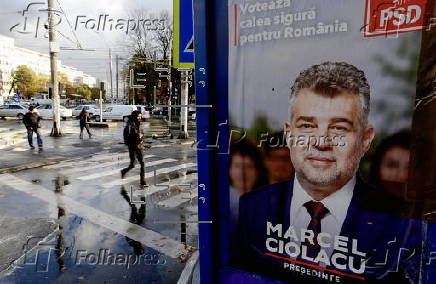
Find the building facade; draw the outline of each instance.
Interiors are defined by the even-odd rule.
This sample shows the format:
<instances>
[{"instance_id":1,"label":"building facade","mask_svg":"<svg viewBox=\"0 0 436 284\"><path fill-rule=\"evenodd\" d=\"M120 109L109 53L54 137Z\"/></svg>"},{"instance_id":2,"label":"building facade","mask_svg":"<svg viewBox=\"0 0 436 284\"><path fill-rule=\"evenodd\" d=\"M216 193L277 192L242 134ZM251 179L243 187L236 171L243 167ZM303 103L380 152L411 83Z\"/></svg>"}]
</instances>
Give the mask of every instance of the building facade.
<instances>
[{"instance_id":1,"label":"building facade","mask_svg":"<svg viewBox=\"0 0 436 284\"><path fill-rule=\"evenodd\" d=\"M6 99L13 96L13 90L11 90L12 85L13 73L19 65L24 65L28 67L38 74L50 75L50 59L49 55L38 52L28 49L15 46L15 41L13 38L2 35L0 35L0 105ZM60 60L58 60L59 72L64 73L70 82L78 84L87 84L91 88L97 86L97 79L73 67L65 65L62 65Z\"/></svg>"}]
</instances>

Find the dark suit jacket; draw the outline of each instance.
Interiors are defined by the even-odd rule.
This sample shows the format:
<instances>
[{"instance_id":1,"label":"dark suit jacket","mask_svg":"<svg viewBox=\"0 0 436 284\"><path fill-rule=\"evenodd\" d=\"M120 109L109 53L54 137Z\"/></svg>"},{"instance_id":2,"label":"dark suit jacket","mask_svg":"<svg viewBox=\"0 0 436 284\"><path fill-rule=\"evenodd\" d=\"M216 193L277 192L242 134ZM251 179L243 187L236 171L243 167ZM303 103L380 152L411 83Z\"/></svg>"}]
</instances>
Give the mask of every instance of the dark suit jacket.
<instances>
[{"instance_id":1,"label":"dark suit jacket","mask_svg":"<svg viewBox=\"0 0 436 284\"><path fill-rule=\"evenodd\" d=\"M415 283L419 268L421 228L421 221L400 217L403 205L389 195L379 193L375 191L358 178L340 235L353 239L358 239L358 251L365 252L369 260L363 275L364 281L347 276L341 276L341 283ZM274 184L244 195L240 198L238 241L236 255L236 266L240 269L289 283L324 283L319 278L300 274L284 268L285 260L277 259L264 253L270 252L266 249L265 241L268 237L266 231L267 220L273 224L283 224L283 230L286 231L290 224L290 209L293 191L293 179L287 181ZM349 270L340 270L335 267L331 266L326 268L350 274L357 275ZM276 255L289 258L287 254L274 253Z\"/></svg>"}]
</instances>

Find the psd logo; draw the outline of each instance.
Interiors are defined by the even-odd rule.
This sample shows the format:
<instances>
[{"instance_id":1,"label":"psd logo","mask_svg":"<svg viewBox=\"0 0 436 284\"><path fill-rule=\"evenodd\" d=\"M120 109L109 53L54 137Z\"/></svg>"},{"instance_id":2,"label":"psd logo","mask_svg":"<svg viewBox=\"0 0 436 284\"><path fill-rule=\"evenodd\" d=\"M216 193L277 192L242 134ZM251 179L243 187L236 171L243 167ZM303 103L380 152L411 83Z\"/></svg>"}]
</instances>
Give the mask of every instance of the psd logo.
<instances>
[{"instance_id":1,"label":"psd logo","mask_svg":"<svg viewBox=\"0 0 436 284\"><path fill-rule=\"evenodd\" d=\"M364 35L366 37L384 36L394 34L416 31L423 30L429 17L427 14L429 10L429 0L366 0Z\"/></svg>"}]
</instances>

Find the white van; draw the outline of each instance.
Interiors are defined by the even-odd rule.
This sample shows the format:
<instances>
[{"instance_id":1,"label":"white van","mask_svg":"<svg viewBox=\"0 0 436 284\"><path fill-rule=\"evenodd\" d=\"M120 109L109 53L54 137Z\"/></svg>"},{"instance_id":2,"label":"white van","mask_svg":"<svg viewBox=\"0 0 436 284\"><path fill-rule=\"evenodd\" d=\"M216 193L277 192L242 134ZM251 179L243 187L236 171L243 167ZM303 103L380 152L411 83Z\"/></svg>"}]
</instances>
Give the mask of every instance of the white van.
<instances>
[{"instance_id":1,"label":"white van","mask_svg":"<svg viewBox=\"0 0 436 284\"><path fill-rule=\"evenodd\" d=\"M132 111L137 110L137 107L133 105L111 105L106 108L102 113L102 117L103 121L110 120L121 120L126 121L128 120L128 116L131 115ZM99 115L98 111L94 117L95 121L100 121L100 113Z\"/></svg>"},{"instance_id":2,"label":"white van","mask_svg":"<svg viewBox=\"0 0 436 284\"><path fill-rule=\"evenodd\" d=\"M136 105L137 109L137 110L141 112L143 121L144 121L149 118L151 117L150 113L146 108L144 105Z\"/></svg>"}]
</instances>

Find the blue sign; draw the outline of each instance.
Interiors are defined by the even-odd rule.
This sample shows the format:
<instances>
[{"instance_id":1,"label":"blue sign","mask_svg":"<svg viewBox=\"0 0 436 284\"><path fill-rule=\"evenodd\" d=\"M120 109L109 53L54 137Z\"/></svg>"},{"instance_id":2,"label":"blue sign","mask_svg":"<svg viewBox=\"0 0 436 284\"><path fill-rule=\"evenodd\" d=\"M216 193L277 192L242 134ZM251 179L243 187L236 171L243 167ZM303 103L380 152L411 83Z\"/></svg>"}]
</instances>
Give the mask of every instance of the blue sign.
<instances>
[{"instance_id":1,"label":"blue sign","mask_svg":"<svg viewBox=\"0 0 436 284\"><path fill-rule=\"evenodd\" d=\"M20 100L20 95L21 94L18 93L14 94L13 99L15 102L19 102Z\"/></svg>"},{"instance_id":2,"label":"blue sign","mask_svg":"<svg viewBox=\"0 0 436 284\"><path fill-rule=\"evenodd\" d=\"M175 68L194 68L194 45L193 41L194 37L193 28L193 5L192 0L174 0L174 46L173 51L174 53L173 64Z\"/></svg>"}]
</instances>

